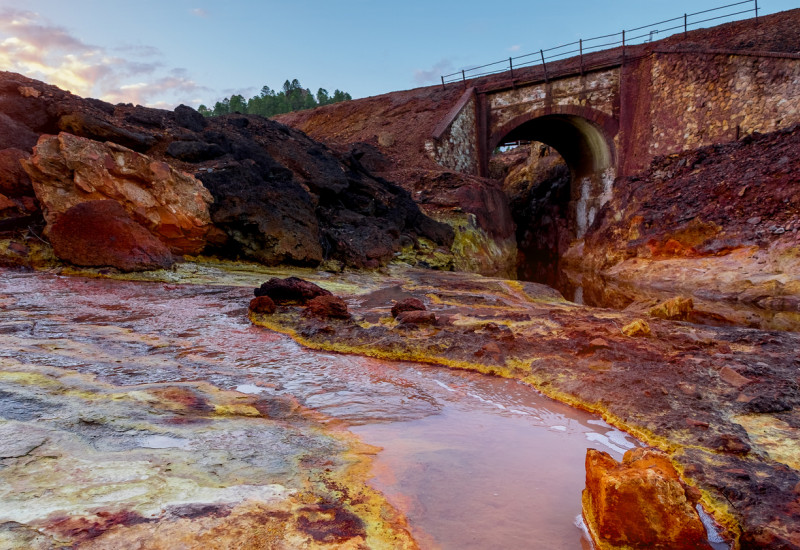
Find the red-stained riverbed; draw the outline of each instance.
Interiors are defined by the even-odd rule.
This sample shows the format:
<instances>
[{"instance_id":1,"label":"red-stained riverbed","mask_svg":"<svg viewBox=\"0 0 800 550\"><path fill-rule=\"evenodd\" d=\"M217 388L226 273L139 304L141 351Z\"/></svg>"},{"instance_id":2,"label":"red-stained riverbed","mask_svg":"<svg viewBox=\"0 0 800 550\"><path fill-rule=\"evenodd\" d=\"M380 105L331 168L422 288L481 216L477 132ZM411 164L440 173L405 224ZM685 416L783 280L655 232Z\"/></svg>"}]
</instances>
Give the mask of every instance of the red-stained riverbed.
<instances>
[{"instance_id":1,"label":"red-stained riverbed","mask_svg":"<svg viewBox=\"0 0 800 550\"><path fill-rule=\"evenodd\" d=\"M365 442L383 448L375 458L372 483L407 515L413 533L423 548L577 549L590 547L576 523L584 480L584 459L587 446L602 449L617 457L635 441L596 418L548 399L519 382L411 363L399 363L310 351L295 344L290 338L251 325L245 313L251 287L163 284L62 277L48 274L0 270L0 357L94 374L106 382L122 386L168 381L204 380L221 388L243 392L293 396L305 406L344 423ZM54 342L53 346L41 346L42 340Z\"/></svg>"}]
</instances>

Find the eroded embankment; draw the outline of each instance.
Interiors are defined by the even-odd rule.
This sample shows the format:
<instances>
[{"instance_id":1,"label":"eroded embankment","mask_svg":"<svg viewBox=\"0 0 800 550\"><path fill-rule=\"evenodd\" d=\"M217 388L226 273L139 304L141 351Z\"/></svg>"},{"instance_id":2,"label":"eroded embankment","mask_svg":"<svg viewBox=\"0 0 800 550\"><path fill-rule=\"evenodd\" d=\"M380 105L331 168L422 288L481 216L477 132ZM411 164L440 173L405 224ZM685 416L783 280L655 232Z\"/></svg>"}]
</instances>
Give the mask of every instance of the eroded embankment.
<instances>
[{"instance_id":1,"label":"eroded embankment","mask_svg":"<svg viewBox=\"0 0 800 550\"><path fill-rule=\"evenodd\" d=\"M297 341L312 348L395 359L421 361L522 380L558 400L602 415L607 421L668 452L687 480L703 492L705 504L745 547L800 548L800 510L798 506L800 419L795 409L800 403L796 376L800 335L747 329L719 328L649 319L650 336L628 337L620 329L637 319L630 313L588 308L566 302L545 286L461 274L396 270L389 277L374 280L378 286L349 296L348 304L354 316L351 320L319 320L294 307L280 307L273 315L250 314L253 322L293 336ZM394 301L411 296L420 297L437 317L434 325L399 323L388 313Z\"/></svg>"}]
</instances>

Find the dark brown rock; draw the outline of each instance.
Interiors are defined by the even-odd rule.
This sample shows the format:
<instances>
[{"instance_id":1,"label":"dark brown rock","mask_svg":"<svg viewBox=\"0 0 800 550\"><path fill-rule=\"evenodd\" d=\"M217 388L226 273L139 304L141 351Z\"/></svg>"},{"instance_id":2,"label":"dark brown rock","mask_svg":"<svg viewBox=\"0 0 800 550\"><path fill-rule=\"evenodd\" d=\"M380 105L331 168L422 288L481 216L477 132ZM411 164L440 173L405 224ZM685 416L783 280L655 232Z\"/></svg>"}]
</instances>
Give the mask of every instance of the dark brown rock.
<instances>
[{"instance_id":1,"label":"dark brown rock","mask_svg":"<svg viewBox=\"0 0 800 550\"><path fill-rule=\"evenodd\" d=\"M30 150L36 143L38 139L38 134L29 129L28 127L13 119L3 112L0 112L0 148L4 149L9 148L16 148L24 150Z\"/></svg>"},{"instance_id":2,"label":"dark brown rock","mask_svg":"<svg viewBox=\"0 0 800 550\"><path fill-rule=\"evenodd\" d=\"M410 310L399 313L397 316L397 321L403 325L432 325L436 324L437 319L435 314L433 312L417 310Z\"/></svg>"},{"instance_id":3,"label":"dark brown rock","mask_svg":"<svg viewBox=\"0 0 800 550\"><path fill-rule=\"evenodd\" d=\"M20 164L20 160L29 158L31 154L20 149L11 148L0 150L0 192L8 196L14 197L24 195L33 196L34 192L30 179Z\"/></svg>"},{"instance_id":4,"label":"dark brown rock","mask_svg":"<svg viewBox=\"0 0 800 550\"><path fill-rule=\"evenodd\" d=\"M180 160L194 163L208 160L212 160L225 154L224 150L217 144L201 142L202 141L173 141L167 148L166 153L167 155Z\"/></svg>"},{"instance_id":5,"label":"dark brown rock","mask_svg":"<svg viewBox=\"0 0 800 550\"><path fill-rule=\"evenodd\" d=\"M275 312L276 306L273 300L267 296L259 296L252 299L249 304L249 309L255 313L264 314L271 314Z\"/></svg>"},{"instance_id":6,"label":"dark brown rock","mask_svg":"<svg viewBox=\"0 0 800 550\"><path fill-rule=\"evenodd\" d=\"M112 200L82 202L74 206L59 216L51 228L49 235L55 254L60 258L76 265L92 267L110 266L125 271L137 271L170 267L174 263L174 259L166 246L145 228L134 221L120 204Z\"/></svg>"},{"instance_id":7,"label":"dark brown rock","mask_svg":"<svg viewBox=\"0 0 800 550\"><path fill-rule=\"evenodd\" d=\"M299 304L304 305L318 296L331 296L331 293L315 284L296 277L289 277L284 279L272 278L253 291L256 297L267 296L271 298L275 303L280 305L291 304Z\"/></svg>"},{"instance_id":8,"label":"dark brown rock","mask_svg":"<svg viewBox=\"0 0 800 550\"><path fill-rule=\"evenodd\" d=\"M396 318L401 313L407 311L425 311L426 307L421 300L411 297L413 298L408 298L394 304L391 310L392 316Z\"/></svg>"},{"instance_id":9,"label":"dark brown rock","mask_svg":"<svg viewBox=\"0 0 800 550\"><path fill-rule=\"evenodd\" d=\"M182 104L174 108L175 119L176 123L180 126L195 132L200 132L208 125L208 121L198 112L192 108Z\"/></svg>"},{"instance_id":10,"label":"dark brown rock","mask_svg":"<svg viewBox=\"0 0 800 550\"><path fill-rule=\"evenodd\" d=\"M157 140L154 136L122 128L88 114L79 112L62 116L59 122L59 129L79 136L99 141L108 141L116 143L140 152L144 152L155 144Z\"/></svg>"},{"instance_id":11,"label":"dark brown rock","mask_svg":"<svg viewBox=\"0 0 800 550\"><path fill-rule=\"evenodd\" d=\"M314 298L308 302L305 310L305 314L322 319L349 319L351 316L347 308L347 304L339 297L331 295L322 295Z\"/></svg>"}]
</instances>

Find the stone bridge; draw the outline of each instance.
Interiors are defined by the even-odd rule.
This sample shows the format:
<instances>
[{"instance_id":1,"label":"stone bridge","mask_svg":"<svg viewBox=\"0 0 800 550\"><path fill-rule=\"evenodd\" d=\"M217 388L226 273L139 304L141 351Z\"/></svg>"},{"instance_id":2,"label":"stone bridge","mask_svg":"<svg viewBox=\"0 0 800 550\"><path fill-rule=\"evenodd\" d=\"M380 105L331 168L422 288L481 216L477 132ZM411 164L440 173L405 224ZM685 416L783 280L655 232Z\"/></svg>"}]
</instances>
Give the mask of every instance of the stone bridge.
<instances>
[{"instance_id":1,"label":"stone bridge","mask_svg":"<svg viewBox=\"0 0 800 550\"><path fill-rule=\"evenodd\" d=\"M638 56L618 59L587 71L573 67L549 77L467 88L460 100L436 128L426 144L427 153L445 168L486 177L491 155L497 146L521 140L544 142L560 152L572 174L570 213L575 238L583 235L602 205L612 197L614 179L630 175L648 166L654 157L738 139L753 132L768 132L800 123L800 55L783 53L664 49L645 51Z\"/></svg>"}]
</instances>

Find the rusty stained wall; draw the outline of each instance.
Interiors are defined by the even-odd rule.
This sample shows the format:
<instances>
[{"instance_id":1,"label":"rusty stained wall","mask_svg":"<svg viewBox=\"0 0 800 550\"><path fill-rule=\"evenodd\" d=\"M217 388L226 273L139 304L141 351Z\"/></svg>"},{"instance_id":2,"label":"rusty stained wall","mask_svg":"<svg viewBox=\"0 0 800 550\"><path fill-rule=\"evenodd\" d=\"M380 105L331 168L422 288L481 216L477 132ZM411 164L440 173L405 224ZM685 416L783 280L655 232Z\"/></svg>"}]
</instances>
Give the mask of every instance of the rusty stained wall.
<instances>
[{"instance_id":1,"label":"rusty stained wall","mask_svg":"<svg viewBox=\"0 0 800 550\"><path fill-rule=\"evenodd\" d=\"M728 142L754 132L771 132L800 122L800 59L775 57L693 53L657 54L652 60L649 82L645 83L650 94L648 120L637 120L632 122L640 127L640 139L633 143L629 154L639 158L637 169L645 168L652 158L659 155L670 154L718 143Z\"/></svg>"},{"instance_id":2,"label":"rusty stained wall","mask_svg":"<svg viewBox=\"0 0 800 550\"><path fill-rule=\"evenodd\" d=\"M477 97L473 94L455 116L447 130L442 133L441 137L428 140L425 145L426 151L430 157L442 166L453 171L474 175L478 175L479 157L477 138Z\"/></svg>"},{"instance_id":3,"label":"rusty stained wall","mask_svg":"<svg viewBox=\"0 0 800 550\"><path fill-rule=\"evenodd\" d=\"M489 107L490 115L489 132L492 133L515 118L524 114L549 108L571 106L592 108L614 118L617 114L620 76L619 68L578 75L553 81L489 94Z\"/></svg>"}]
</instances>

